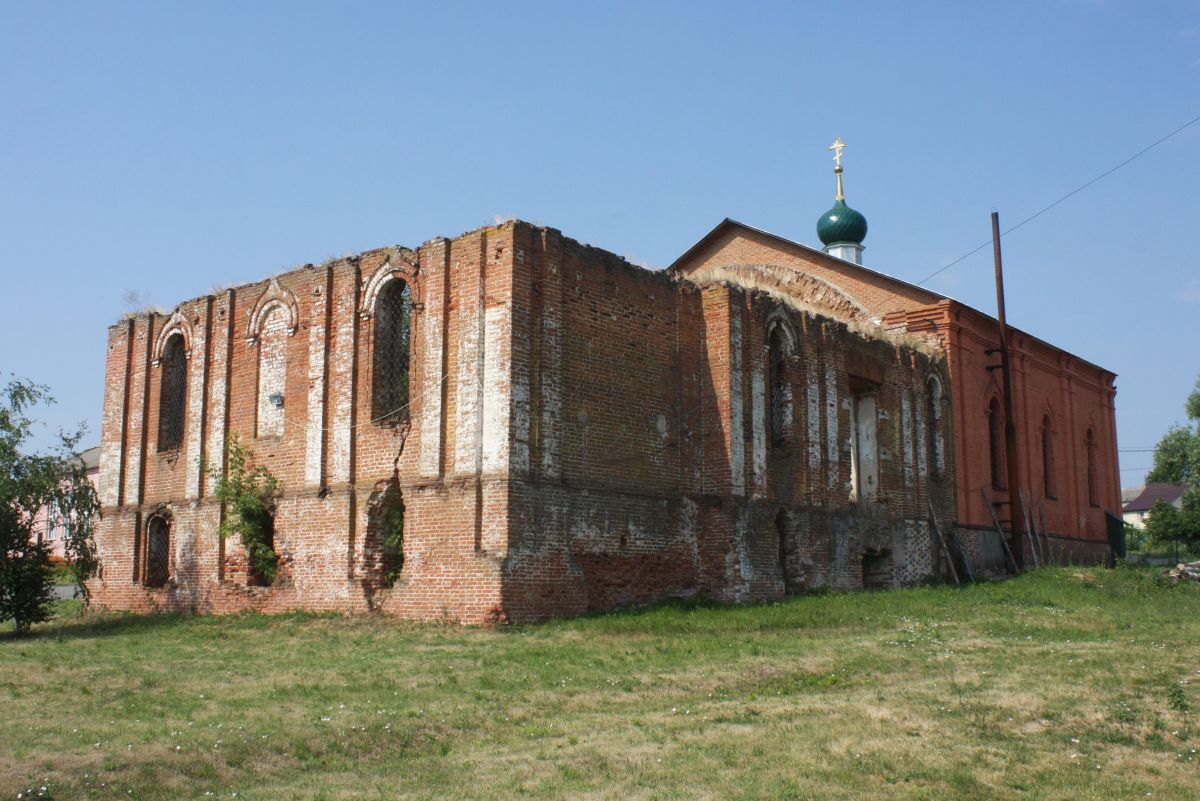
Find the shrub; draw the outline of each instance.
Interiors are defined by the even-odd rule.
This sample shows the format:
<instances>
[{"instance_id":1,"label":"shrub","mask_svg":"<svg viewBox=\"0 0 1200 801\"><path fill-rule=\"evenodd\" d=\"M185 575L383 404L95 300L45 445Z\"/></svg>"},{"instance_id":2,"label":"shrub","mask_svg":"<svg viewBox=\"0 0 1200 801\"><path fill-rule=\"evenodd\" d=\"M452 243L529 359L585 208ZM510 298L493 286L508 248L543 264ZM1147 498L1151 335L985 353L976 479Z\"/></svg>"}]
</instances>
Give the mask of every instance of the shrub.
<instances>
[{"instance_id":1,"label":"shrub","mask_svg":"<svg viewBox=\"0 0 1200 801\"><path fill-rule=\"evenodd\" d=\"M274 546L274 522L275 500L278 482L264 465L251 466L253 453L241 446L239 438L232 434L226 448L226 468L223 474L218 467L211 471L216 483L215 494L225 507L225 516L220 527L220 535L225 538L236 533L248 552L250 578L264 585L272 585L277 575L278 558Z\"/></svg>"}]
</instances>

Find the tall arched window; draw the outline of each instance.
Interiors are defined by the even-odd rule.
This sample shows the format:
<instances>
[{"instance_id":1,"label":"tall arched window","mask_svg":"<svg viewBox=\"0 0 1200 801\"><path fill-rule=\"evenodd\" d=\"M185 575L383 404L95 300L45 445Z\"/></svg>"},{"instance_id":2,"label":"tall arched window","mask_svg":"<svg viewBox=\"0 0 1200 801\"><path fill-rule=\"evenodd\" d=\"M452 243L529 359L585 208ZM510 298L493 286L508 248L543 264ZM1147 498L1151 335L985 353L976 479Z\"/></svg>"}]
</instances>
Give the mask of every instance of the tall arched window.
<instances>
[{"instance_id":1,"label":"tall arched window","mask_svg":"<svg viewBox=\"0 0 1200 801\"><path fill-rule=\"evenodd\" d=\"M1004 462L1002 422L1000 404L998 398L992 398L987 411L991 483L993 489L1004 490L1006 485L1005 478L1006 467Z\"/></svg>"},{"instance_id":2,"label":"tall arched window","mask_svg":"<svg viewBox=\"0 0 1200 801\"><path fill-rule=\"evenodd\" d=\"M187 363L183 335L176 333L169 337L164 346L160 363L161 371L158 435L157 449L161 452L179 448L182 443L186 413L187 375Z\"/></svg>"},{"instance_id":3,"label":"tall arched window","mask_svg":"<svg viewBox=\"0 0 1200 801\"><path fill-rule=\"evenodd\" d=\"M144 584L148 587L161 587L165 585L169 576L170 546L169 523L162 517L157 515L150 518L147 525L146 559L144 577Z\"/></svg>"},{"instance_id":4,"label":"tall arched window","mask_svg":"<svg viewBox=\"0 0 1200 801\"><path fill-rule=\"evenodd\" d=\"M412 307L411 290L405 282L392 279L380 290L374 309L373 402L373 418L377 421L406 419L409 394L409 373L410 327Z\"/></svg>"},{"instance_id":5,"label":"tall arched window","mask_svg":"<svg viewBox=\"0 0 1200 801\"><path fill-rule=\"evenodd\" d=\"M942 385L940 380L936 375L932 375L927 380L926 391L926 422L925 426L927 461L932 476L940 476L944 472L943 449L941 442L942 434L941 417Z\"/></svg>"},{"instance_id":6,"label":"tall arched window","mask_svg":"<svg viewBox=\"0 0 1200 801\"><path fill-rule=\"evenodd\" d=\"M1085 436L1087 475L1087 488L1089 503L1094 506L1099 506L1099 497L1096 455L1096 437L1093 429L1089 427Z\"/></svg>"},{"instance_id":7,"label":"tall arched window","mask_svg":"<svg viewBox=\"0 0 1200 801\"><path fill-rule=\"evenodd\" d=\"M768 392L770 435L772 444L782 444L787 438L790 422L790 389L788 385L786 369L787 359L790 354L790 344L782 325L774 325L768 337Z\"/></svg>"},{"instance_id":8,"label":"tall arched window","mask_svg":"<svg viewBox=\"0 0 1200 801\"><path fill-rule=\"evenodd\" d=\"M1055 462L1052 422L1051 414L1046 414L1043 418L1041 431L1042 443L1043 489L1045 497L1053 499L1057 497L1056 487Z\"/></svg>"}]
</instances>

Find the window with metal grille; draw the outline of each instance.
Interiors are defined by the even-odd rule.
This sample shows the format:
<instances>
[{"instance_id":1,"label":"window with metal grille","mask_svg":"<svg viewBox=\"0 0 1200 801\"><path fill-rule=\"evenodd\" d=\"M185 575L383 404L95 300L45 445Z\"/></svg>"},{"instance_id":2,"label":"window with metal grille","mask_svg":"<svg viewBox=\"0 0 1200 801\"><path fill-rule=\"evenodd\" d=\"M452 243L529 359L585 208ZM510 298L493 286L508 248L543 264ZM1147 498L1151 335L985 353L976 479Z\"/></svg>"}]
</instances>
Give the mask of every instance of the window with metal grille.
<instances>
[{"instance_id":1,"label":"window with metal grille","mask_svg":"<svg viewBox=\"0 0 1200 801\"><path fill-rule=\"evenodd\" d=\"M781 325L776 325L771 331L768 340L768 369L770 425L770 438L772 443L777 445L785 442L787 435L789 396L786 370L789 348L785 333Z\"/></svg>"},{"instance_id":2,"label":"window with metal grille","mask_svg":"<svg viewBox=\"0 0 1200 801\"><path fill-rule=\"evenodd\" d=\"M161 375L158 436L157 449L161 452L179 448L182 443L186 410L187 373L187 363L182 334L174 334L165 343L160 365Z\"/></svg>"},{"instance_id":3,"label":"window with metal grille","mask_svg":"<svg viewBox=\"0 0 1200 801\"><path fill-rule=\"evenodd\" d=\"M409 394L409 376L410 326L412 308L411 291L405 282L393 279L383 287L376 302L373 319L374 333L372 418L378 422L406 420Z\"/></svg>"},{"instance_id":4,"label":"window with metal grille","mask_svg":"<svg viewBox=\"0 0 1200 801\"><path fill-rule=\"evenodd\" d=\"M147 529L146 563L144 575L144 584L149 587L161 587L166 584L169 574L169 525L164 518L156 516L149 519Z\"/></svg>"}]
</instances>

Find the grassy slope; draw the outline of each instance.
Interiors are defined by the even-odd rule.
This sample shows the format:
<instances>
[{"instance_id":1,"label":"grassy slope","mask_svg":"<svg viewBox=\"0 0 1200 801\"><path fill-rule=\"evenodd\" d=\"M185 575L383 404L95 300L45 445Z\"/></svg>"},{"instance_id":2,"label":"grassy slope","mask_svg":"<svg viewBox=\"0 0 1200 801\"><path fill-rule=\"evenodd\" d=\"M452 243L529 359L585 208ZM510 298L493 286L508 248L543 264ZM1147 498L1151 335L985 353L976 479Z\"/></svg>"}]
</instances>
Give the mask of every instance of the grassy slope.
<instances>
[{"instance_id":1,"label":"grassy slope","mask_svg":"<svg viewBox=\"0 0 1200 801\"><path fill-rule=\"evenodd\" d=\"M108 616L42 626L29 639L0 638L0 800L45 783L52 798L143 798L336 799L348 798L893 799L1192 799L1200 797L1200 728L1200 586L1168 587L1150 571L1054 569L997 585L799 598L782 604L744 608L663 608L504 630L461 629L364 618Z\"/></svg>"}]
</instances>

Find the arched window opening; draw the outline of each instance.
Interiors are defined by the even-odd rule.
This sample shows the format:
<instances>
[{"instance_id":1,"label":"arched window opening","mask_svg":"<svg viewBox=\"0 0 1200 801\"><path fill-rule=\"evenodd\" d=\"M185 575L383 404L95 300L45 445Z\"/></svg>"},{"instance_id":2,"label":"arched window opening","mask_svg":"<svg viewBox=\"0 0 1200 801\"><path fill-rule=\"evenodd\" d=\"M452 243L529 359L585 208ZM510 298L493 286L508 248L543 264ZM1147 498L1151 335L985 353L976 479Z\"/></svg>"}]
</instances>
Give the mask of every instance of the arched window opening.
<instances>
[{"instance_id":1,"label":"arched window opening","mask_svg":"<svg viewBox=\"0 0 1200 801\"><path fill-rule=\"evenodd\" d=\"M285 421L284 414L286 376L287 372L286 349L289 333L289 314L287 308L281 304L275 303L263 319L257 341L259 359L258 372L258 391L256 425L256 437L283 437Z\"/></svg>"},{"instance_id":2,"label":"arched window opening","mask_svg":"<svg viewBox=\"0 0 1200 801\"><path fill-rule=\"evenodd\" d=\"M770 438L772 443L777 445L785 442L788 436L791 422L791 395L787 377L787 360L790 354L789 342L782 325L775 325L768 336L768 377Z\"/></svg>"},{"instance_id":3,"label":"arched window opening","mask_svg":"<svg viewBox=\"0 0 1200 801\"><path fill-rule=\"evenodd\" d=\"M182 444L186 413L187 375L187 363L183 335L178 333L169 337L164 346L160 364L161 373L157 451L161 452L177 449Z\"/></svg>"},{"instance_id":4,"label":"arched window opening","mask_svg":"<svg viewBox=\"0 0 1200 801\"><path fill-rule=\"evenodd\" d=\"M927 381L926 388L926 423L925 427L926 439L925 445L930 474L935 477L941 476L944 471L944 461L943 448L941 444L942 437L941 416L942 387L939 377L931 375Z\"/></svg>"},{"instance_id":5,"label":"arched window opening","mask_svg":"<svg viewBox=\"0 0 1200 801\"><path fill-rule=\"evenodd\" d=\"M987 414L991 483L993 489L1002 490L1006 488L1005 476L1006 468L1004 460L1002 424L1000 405L998 398L993 398L989 405Z\"/></svg>"},{"instance_id":6,"label":"arched window opening","mask_svg":"<svg viewBox=\"0 0 1200 801\"><path fill-rule=\"evenodd\" d=\"M1042 442L1043 492L1046 498L1052 499L1057 498L1056 486L1055 461L1052 422L1051 416L1047 414L1043 417L1041 433Z\"/></svg>"},{"instance_id":7,"label":"arched window opening","mask_svg":"<svg viewBox=\"0 0 1200 801\"><path fill-rule=\"evenodd\" d=\"M1099 498L1096 456L1096 438L1093 428L1088 428L1085 439L1087 466L1087 488L1089 503L1093 506L1099 506Z\"/></svg>"},{"instance_id":8,"label":"arched window opening","mask_svg":"<svg viewBox=\"0 0 1200 801\"><path fill-rule=\"evenodd\" d=\"M170 549L170 539L169 524L163 517L155 515L149 519L147 527L146 560L144 575L144 585L153 588L160 588L165 585L169 577Z\"/></svg>"},{"instance_id":9,"label":"arched window opening","mask_svg":"<svg viewBox=\"0 0 1200 801\"><path fill-rule=\"evenodd\" d=\"M851 480L849 499L853 502L874 502L878 499L879 481L878 400L879 386L875 383L851 376L850 388L851 392L850 402L851 424L850 456Z\"/></svg>"},{"instance_id":10,"label":"arched window opening","mask_svg":"<svg viewBox=\"0 0 1200 801\"><path fill-rule=\"evenodd\" d=\"M377 422L406 420L409 395L409 370L410 328L412 308L411 290L405 282L393 279L380 290L375 306L374 318L373 394L372 417Z\"/></svg>"}]
</instances>

